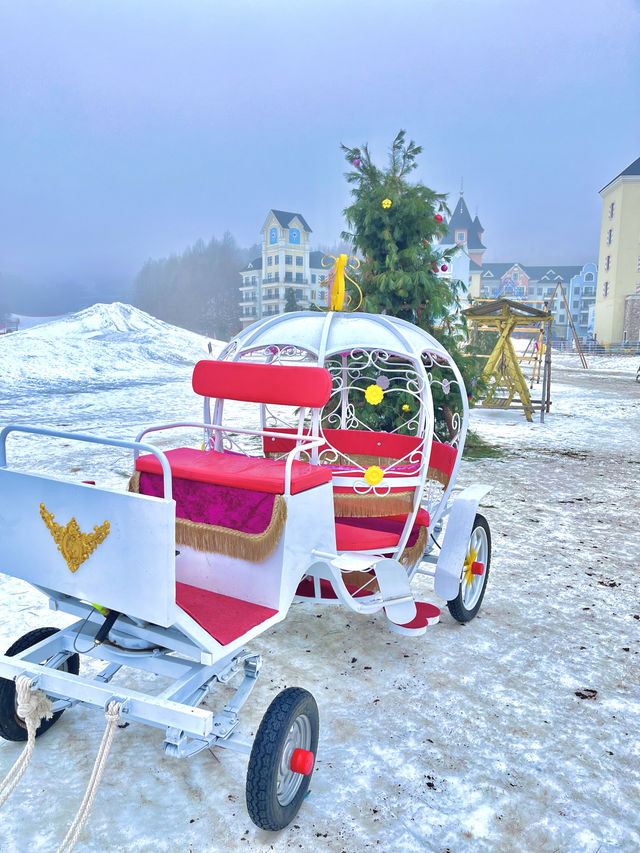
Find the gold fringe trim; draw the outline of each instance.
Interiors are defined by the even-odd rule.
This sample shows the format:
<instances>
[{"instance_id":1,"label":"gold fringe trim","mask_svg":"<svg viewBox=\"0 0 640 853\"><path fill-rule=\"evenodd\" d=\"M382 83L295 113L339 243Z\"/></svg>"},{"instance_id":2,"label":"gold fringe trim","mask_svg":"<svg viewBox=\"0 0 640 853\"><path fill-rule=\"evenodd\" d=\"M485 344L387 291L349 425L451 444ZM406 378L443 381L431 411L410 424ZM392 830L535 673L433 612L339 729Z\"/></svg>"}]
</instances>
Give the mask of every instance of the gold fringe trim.
<instances>
[{"instance_id":1,"label":"gold fringe trim","mask_svg":"<svg viewBox=\"0 0 640 853\"><path fill-rule=\"evenodd\" d=\"M405 548L401 556L400 561L402 564L408 567L412 566L420 560L425 552L428 541L428 528L422 526L420 529L417 540L413 546Z\"/></svg>"},{"instance_id":2,"label":"gold fringe trim","mask_svg":"<svg viewBox=\"0 0 640 853\"><path fill-rule=\"evenodd\" d=\"M372 517L396 515L411 512L413 507L414 489L382 496L371 493L362 495L354 493L334 493L334 514L336 518L345 517Z\"/></svg>"},{"instance_id":3,"label":"gold fringe trim","mask_svg":"<svg viewBox=\"0 0 640 853\"><path fill-rule=\"evenodd\" d=\"M191 521L187 519L176 518L176 544L192 548L199 551L217 553L253 562L262 562L274 551L280 539L287 517L287 505L282 495L275 495L271 520L268 526L262 533L252 534L216 525ZM140 473L136 472L129 481L129 491L139 493Z\"/></svg>"},{"instance_id":4,"label":"gold fringe trim","mask_svg":"<svg viewBox=\"0 0 640 853\"><path fill-rule=\"evenodd\" d=\"M450 476L439 470L435 468L430 466L427 473L427 478L439 482L445 489L448 485L450 480Z\"/></svg>"}]
</instances>

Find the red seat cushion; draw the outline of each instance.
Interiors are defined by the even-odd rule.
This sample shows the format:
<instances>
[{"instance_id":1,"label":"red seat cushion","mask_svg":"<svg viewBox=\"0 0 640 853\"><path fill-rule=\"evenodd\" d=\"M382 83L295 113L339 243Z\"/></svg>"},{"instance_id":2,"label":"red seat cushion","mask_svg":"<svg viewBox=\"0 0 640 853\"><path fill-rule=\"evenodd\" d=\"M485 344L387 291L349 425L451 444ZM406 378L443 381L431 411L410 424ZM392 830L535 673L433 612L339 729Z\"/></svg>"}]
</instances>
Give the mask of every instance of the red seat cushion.
<instances>
[{"instance_id":1,"label":"red seat cushion","mask_svg":"<svg viewBox=\"0 0 640 853\"><path fill-rule=\"evenodd\" d=\"M361 518L341 518L335 523L336 537L337 551L384 550L390 550L396 547L399 541L406 522L407 514L385 517ZM420 527L429 527L429 514L424 510L420 508L407 542L407 547L413 546L417 540Z\"/></svg>"},{"instance_id":2,"label":"red seat cushion","mask_svg":"<svg viewBox=\"0 0 640 853\"><path fill-rule=\"evenodd\" d=\"M204 451L193 448L179 448L166 452L172 473L176 477L188 480L247 489L265 493L284 494L285 461L281 460L277 461L235 454L212 451ZM297 493L331 481L331 471L327 468L294 460L292 468L291 493ZM139 457L136 461L136 470L149 473L162 474L162 469L159 460L150 454Z\"/></svg>"},{"instance_id":3,"label":"red seat cushion","mask_svg":"<svg viewBox=\"0 0 640 853\"><path fill-rule=\"evenodd\" d=\"M188 585L180 582L176 582L176 603L206 631L220 643L226 645L278 613L278 611L267 607Z\"/></svg>"}]
</instances>

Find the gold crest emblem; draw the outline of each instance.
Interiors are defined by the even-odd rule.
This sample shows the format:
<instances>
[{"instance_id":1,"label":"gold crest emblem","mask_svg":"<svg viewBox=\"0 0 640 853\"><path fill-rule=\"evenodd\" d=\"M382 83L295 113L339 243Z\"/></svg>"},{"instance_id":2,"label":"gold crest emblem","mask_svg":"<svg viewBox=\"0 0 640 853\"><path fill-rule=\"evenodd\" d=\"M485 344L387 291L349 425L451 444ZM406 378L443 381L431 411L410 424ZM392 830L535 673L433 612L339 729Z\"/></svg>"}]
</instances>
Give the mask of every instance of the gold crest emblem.
<instances>
[{"instance_id":1,"label":"gold crest emblem","mask_svg":"<svg viewBox=\"0 0 640 853\"><path fill-rule=\"evenodd\" d=\"M40 503L40 514L46 526L50 532L70 571L75 572L107 537L110 531L110 524L108 520L98 526L94 526L94 533L82 533L74 517L70 519L66 526L61 526L54 521L54 515L46 509L45 504Z\"/></svg>"}]
</instances>

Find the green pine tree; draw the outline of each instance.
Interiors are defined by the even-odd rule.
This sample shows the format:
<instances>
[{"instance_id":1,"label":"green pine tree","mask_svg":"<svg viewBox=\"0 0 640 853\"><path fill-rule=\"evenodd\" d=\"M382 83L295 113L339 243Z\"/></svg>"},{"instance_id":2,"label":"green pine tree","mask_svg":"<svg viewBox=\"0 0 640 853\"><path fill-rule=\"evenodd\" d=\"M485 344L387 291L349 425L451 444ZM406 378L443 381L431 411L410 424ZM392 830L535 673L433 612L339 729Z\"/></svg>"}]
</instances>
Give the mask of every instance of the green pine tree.
<instances>
[{"instance_id":1,"label":"green pine tree","mask_svg":"<svg viewBox=\"0 0 640 853\"><path fill-rule=\"evenodd\" d=\"M408 178L417 167L417 159L422 150L413 140L407 141L405 131L401 130L391 145L388 167L382 170L373 163L367 144L358 149L341 145L351 169L345 175L351 185L352 203L344 211L349 231L343 232L343 238L349 240L361 257L360 284L364 295L363 310L375 313L386 313L414 323L437 338L452 355L461 371L468 389L474 388L482 368L478 359L463 357L460 347L466 342L466 323L461 311L460 299L466 291L465 283L437 275L445 263L448 268L455 249L441 250L437 244L444 227L443 216L449 214L445 196L420 183L411 183ZM401 417L397 412L378 405L376 413L376 428L393 429L401 423ZM451 421L450 405L439 398L437 385L434 391L437 426L446 427Z\"/></svg>"}]
</instances>

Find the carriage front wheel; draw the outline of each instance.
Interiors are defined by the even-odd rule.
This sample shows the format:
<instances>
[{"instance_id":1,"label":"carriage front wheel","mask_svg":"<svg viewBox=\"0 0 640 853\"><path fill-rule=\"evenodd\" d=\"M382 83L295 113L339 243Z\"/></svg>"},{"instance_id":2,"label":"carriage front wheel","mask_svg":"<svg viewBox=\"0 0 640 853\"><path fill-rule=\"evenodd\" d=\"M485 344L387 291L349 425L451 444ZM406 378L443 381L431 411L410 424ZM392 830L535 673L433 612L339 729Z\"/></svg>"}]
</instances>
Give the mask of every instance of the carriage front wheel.
<instances>
[{"instance_id":1,"label":"carriage front wheel","mask_svg":"<svg viewBox=\"0 0 640 853\"><path fill-rule=\"evenodd\" d=\"M17 702L15 681L7 679L0 679L0 737L10 741L27 741L27 730L25 722L17 715ZM6 652L6 656L13 656L31 647L57 633L59 629L52 627L43 627L28 632L17 640ZM57 669L77 675L79 671L79 654L72 654ZM36 732L37 738L53 726L61 716L63 709L55 713L48 719L43 719ZM41 664L47 663L42 659Z\"/></svg>"},{"instance_id":2,"label":"carriage front wheel","mask_svg":"<svg viewBox=\"0 0 640 853\"><path fill-rule=\"evenodd\" d=\"M278 831L287 826L296 815L309 787L317 750L319 730L319 719L317 705L312 695L302 688L292 687L284 690L275 697L265 714L256 734L249 761L246 784L246 799L248 812L254 823L260 828L271 831Z\"/></svg>"},{"instance_id":3,"label":"carriage front wheel","mask_svg":"<svg viewBox=\"0 0 640 853\"><path fill-rule=\"evenodd\" d=\"M447 602L448 609L454 619L461 623L466 623L475 617L479 610L485 593L489 573L491 554L491 540L489 524L484 516L478 513L475 517L462 571L458 595L452 600Z\"/></svg>"}]
</instances>

